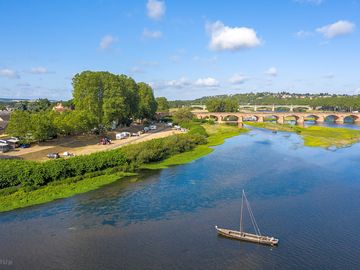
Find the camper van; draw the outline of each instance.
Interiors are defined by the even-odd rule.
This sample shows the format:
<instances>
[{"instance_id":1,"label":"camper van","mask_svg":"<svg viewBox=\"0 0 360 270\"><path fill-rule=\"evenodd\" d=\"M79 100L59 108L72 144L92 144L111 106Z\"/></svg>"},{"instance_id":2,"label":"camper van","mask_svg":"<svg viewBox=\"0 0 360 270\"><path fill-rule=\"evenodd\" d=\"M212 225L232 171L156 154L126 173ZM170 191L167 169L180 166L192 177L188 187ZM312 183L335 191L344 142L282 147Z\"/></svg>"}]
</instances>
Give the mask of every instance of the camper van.
<instances>
[{"instance_id":1,"label":"camper van","mask_svg":"<svg viewBox=\"0 0 360 270\"><path fill-rule=\"evenodd\" d=\"M2 142L0 142L0 153L4 153L9 151L10 149L10 145L6 143Z\"/></svg>"},{"instance_id":2,"label":"camper van","mask_svg":"<svg viewBox=\"0 0 360 270\"><path fill-rule=\"evenodd\" d=\"M122 133L117 133L116 135L116 139L118 140L125 139L131 136L131 133L127 132L120 132Z\"/></svg>"}]
</instances>

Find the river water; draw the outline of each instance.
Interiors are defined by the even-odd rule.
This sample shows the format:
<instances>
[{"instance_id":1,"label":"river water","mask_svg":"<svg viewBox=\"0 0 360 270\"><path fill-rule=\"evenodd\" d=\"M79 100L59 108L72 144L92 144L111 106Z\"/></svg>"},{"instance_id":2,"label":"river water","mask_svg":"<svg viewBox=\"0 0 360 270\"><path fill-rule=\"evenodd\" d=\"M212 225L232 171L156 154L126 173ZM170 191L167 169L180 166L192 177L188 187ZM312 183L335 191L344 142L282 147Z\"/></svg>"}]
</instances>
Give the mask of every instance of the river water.
<instances>
[{"instance_id":1,"label":"river water","mask_svg":"<svg viewBox=\"0 0 360 270\"><path fill-rule=\"evenodd\" d=\"M293 134L255 129L249 133L229 139L223 145L216 147L213 153L191 163L159 171L142 173L139 177L117 182L95 191L43 205L0 214L0 269L24 269L28 270L55 269L174 269L360 269L360 247L359 243L360 213L360 144L336 150L304 147L300 136ZM239 225L241 194L242 188L246 191L262 233L280 238L279 246L273 248L224 238L217 235L213 225L236 229ZM251 232L251 227L247 218L246 228Z\"/></svg>"}]
</instances>

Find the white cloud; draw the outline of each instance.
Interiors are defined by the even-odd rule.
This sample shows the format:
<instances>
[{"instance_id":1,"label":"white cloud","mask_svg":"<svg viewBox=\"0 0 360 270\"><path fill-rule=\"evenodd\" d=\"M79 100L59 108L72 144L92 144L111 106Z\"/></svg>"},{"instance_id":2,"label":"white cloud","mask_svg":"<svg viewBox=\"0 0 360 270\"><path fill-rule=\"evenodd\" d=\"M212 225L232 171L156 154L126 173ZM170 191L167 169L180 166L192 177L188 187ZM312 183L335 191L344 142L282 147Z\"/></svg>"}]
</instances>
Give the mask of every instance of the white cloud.
<instances>
[{"instance_id":1,"label":"white cloud","mask_svg":"<svg viewBox=\"0 0 360 270\"><path fill-rule=\"evenodd\" d=\"M100 42L100 46L99 44L101 50L105 50L109 49L112 45L118 41L118 38L111 35L107 35L103 37Z\"/></svg>"},{"instance_id":2,"label":"white cloud","mask_svg":"<svg viewBox=\"0 0 360 270\"><path fill-rule=\"evenodd\" d=\"M316 31L324 36L324 37L329 39L334 38L338 36L349 34L353 32L355 28L355 24L351 22L343 20L341 20L331 24L327 25L320 28L316 29Z\"/></svg>"},{"instance_id":3,"label":"white cloud","mask_svg":"<svg viewBox=\"0 0 360 270\"><path fill-rule=\"evenodd\" d=\"M265 71L265 74L270 76L275 77L278 75L278 72L276 68L274 67L273 67L269 68L269 69Z\"/></svg>"},{"instance_id":4,"label":"white cloud","mask_svg":"<svg viewBox=\"0 0 360 270\"><path fill-rule=\"evenodd\" d=\"M213 50L220 51L225 50L234 51L242 49L251 48L256 47L261 45L261 40L257 36L255 30L250 28L244 27L233 27L225 26L221 21L217 21L206 25L206 28L211 37L211 39L209 44L209 48Z\"/></svg>"},{"instance_id":5,"label":"white cloud","mask_svg":"<svg viewBox=\"0 0 360 270\"><path fill-rule=\"evenodd\" d=\"M235 84L241 84L245 82L248 78L245 76L241 74L234 74L229 80L230 83Z\"/></svg>"},{"instance_id":6,"label":"white cloud","mask_svg":"<svg viewBox=\"0 0 360 270\"><path fill-rule=\"evenodd\" d=\"M172 80L156 82L150 83L150 84L153 88L158 90L161 89L173 88L180 89L187 87L192 85L192 82L185 77L180 77L182 78Z\"/></svg>"},{"instance_id":7,"label":"white cloud","mask_svg":"<svg viewBox=\"0 0 360 270\"><path fill-rule=\"evenodd\" d=\"M186 77L181 77L180 79L176 80L171 80L166 83L166 86L171 87L179 88L183 88L192 84L191 83Z\"/></svg>"},{"instance_id":8,"label":"white cloud","mask_svg":"<svg viewBox=\"0 0 360 270\"><path fill-rule=\"evenodd\" d=\"M6 69L0 69L0 77L12 78L16 79L20 78L19 74L14 70L5 68Z\"/></svg>"},{"instance_id":9,"label":"white cloud","mask_svg":"<svg viewBox=\"0 0 360 270\"><path fill-rule=\"evenodd\" d=\"M206 77L208 78L200 78L197 80L196 80L195 84L196 86L205 87L214 87L219 86L219 81L211 77Z\"/></svg>"},{"instance_id":10,"label":"white cloud","mask_svg":"<svg viewBox=\"0 0 360 270\"><path fill-rule=\"evenodd\" d=\"M147 4L146 5L147 9L147 13L150 18L153 19L157 20L161 18L165 13L166 9L165 3L164 1L152 0L148 0Z\"/></svg>"},{"instance_id":11,"label":"white cloud","mask_svg":"<svg viewBox=\"0 0 360 270\"><path fill-rule=\"evenodd\" d=\"M149 38L157 39L162 37L162 32L157 30L153 31L146 29L145 28L142 34L144 36L142 37Z\"/></svg>"},{"instance_id":12,"label":"white cloud","mask_svg":"<svg viewBox=\"0 0 360 270\"><path fill-rule=\"evenodd\" d=\"M49 73L48 69L44 67L38 66L40 67L35 67L30 70L30 73L35 74L44 74Z\"/></svg>"}]
</instances>

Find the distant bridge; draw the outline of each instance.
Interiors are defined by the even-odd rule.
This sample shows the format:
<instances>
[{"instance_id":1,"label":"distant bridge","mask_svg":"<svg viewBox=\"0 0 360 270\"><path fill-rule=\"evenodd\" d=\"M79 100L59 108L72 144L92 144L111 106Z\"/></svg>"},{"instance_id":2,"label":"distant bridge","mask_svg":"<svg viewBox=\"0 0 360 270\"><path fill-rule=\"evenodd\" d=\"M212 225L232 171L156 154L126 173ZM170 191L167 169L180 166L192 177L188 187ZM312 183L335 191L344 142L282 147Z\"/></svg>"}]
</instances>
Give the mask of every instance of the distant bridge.
<instances>
[{"instance_id":1,"label":"distant bridge","mask_svg":"<svg viewBox=\"0 0 360 270\"><path fill-rule=\"evenodd\" d=\"M244 122L251 121L264 122L264 119L271 118L278 123L282 124L286 122L286 118L293 118L297 124L303 124L306 118L312 118L315 122L320 123L324 122L332 117L336 123L345 123L347 119L351 118L354 123L360 124L360 114L354 113L341 113L337 112L325 113L320 112L312 113L301 112L297 113L293 112L253 112L255 113L225 112L214 113L208 112L194 112L194 115L199 119L213 119L219 123L237 123L241 128Z\"/></svg>"},{"instance_id":2,"label":"distant bridge","mask_svg":"<svg viewBox=\"0 0 360 270\"><path fill-rule=\"evenodd\" d=\"M279 108L288 108L290 112L293 112L295 108L296 109L306 109L306 111L312 110L312 107L308 105L240 105L238 106L239 110L246 109L254 109L252 110L256 112L260 109L268 109L274 112ZM206 105L198 104L193 104L189 106L192 108L199 108L203 110L206 110Z\"/></svg>"}]
</instances>

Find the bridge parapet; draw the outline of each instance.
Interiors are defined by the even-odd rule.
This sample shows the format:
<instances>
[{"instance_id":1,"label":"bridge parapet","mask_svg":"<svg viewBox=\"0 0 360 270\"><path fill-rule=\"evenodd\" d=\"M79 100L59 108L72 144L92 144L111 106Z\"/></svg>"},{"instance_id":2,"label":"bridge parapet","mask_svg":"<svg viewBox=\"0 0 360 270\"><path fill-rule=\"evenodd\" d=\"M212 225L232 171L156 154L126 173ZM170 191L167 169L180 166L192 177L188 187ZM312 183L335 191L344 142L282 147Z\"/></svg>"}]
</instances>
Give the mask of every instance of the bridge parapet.
<instances>
[{"instance_id":1,"label":"bridge parapet","mask_svg":"<svg viewBox=\"0 0 360 270\"><path fill-rule=\"evenodd\" d=\"M236 117L238 123L242 123L246 120L243 119L255 118L257 122L263 122L265 118L273 117L279 123L285 123L285 118L294 117L296 122L301 124L305 122L306 118L310 117L314 117L314 121L321 123L331 116L334 117L334 121L337 123L345 123L345 119L351 117L355 123L360 124L360 114L348 113L337 113L339 112L325 113L321 112L317 113L313 113L299 112L300 113L292 112L256 112L252 113L230 112L221 112L217 113L213 112L212 113L206 112L199 112L193 114L199 119L211 118L212 117L216 119L219 123L226 122L230 122L225 119L231 116Z\"/></svg>"}]
</instances>

